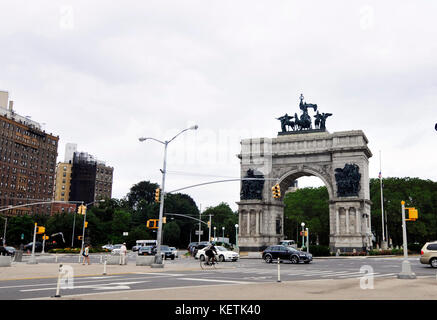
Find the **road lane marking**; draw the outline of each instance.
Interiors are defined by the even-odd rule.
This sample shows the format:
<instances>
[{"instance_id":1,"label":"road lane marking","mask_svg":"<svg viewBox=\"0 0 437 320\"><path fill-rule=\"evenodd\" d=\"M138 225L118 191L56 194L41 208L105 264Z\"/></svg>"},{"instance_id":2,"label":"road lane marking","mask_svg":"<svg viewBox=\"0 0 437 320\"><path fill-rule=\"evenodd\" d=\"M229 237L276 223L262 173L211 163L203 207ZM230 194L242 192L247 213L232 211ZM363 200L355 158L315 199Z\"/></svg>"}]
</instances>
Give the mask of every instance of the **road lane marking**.
<instances>
[{"instance_id":1,"label":"road lane marking","mask_svg":"<svg viewBox=\"0 0 437 320\"><path fill-rule=\"evenodd\" d=\"M191 278L178 278L178 280L195 281L213 282L229 283L244 284L250 284L253 282L239 281L227 280L209 279Z\"/></svg>"},{"instance_id":2,"label":"road lane marking","mask_svg":"<svg viewBox=\"0 0 437 320\"><path fill-rule=\"evenodd\" d=\"M65 290L86 289L84 288L99 290L109 290L126 289L130 289L130 287L126 284L135 284L148 282L150 281L137 281L135 282L129 282L125 283L121 282L114 282L114 283L90 285L78 286L75 285L73 288L67 289ZM29 289L21 290L18 291L22 292L28 292L41 291L52 290L56 290L56 287L51 287L47 288Z\"/></svg>"}]
</instances>

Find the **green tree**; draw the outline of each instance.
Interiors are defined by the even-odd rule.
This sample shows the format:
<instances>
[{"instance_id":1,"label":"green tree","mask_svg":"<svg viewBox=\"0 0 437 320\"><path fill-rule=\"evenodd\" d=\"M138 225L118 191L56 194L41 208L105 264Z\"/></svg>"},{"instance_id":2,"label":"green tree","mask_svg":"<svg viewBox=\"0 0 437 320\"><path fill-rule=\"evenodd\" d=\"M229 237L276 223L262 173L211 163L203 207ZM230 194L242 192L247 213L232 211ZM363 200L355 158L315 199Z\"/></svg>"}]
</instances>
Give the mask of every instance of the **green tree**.
<instances>
[{"instance_id":1,"label":"green tree","mask_svg":"<svg viewBox=\"0 0 437 320\"><path fill-rule=\"evenodd\" d=\"M204 221L208 221L210 213L212 216L211 235L213 238L214 234L213 228L216 227L216 237L218 238L222 237L223 232L222 228L225 227L224 234L225 237L229 238L230 243L234 243L235 245L236 233L235 224L239 223L238 222L238 213L232 211L232 210L227 203L222 202L219 205L207 208L202 214ZM203 225L203 228L207 234L209 231L207 227Z\"/></svg>"},{"instance_id":2,"label":"green tree","mask_svg":"<svg viewBox=\"0 0 437 320\"><path fill-rule=\"evenodd\" d=\"M329 245L329 196L326 187L322 186L317 188L306 188L298 189L294 192L290 192L285 195L284 200L285 207L284 212L284 233L286 238L292 239L298 242L301 241L301 237L299 233L302 230L301 223L305 221L305 228L309 229L311 243L315 243L318 239L320 245Z\"/></svg>"}]
</instances>

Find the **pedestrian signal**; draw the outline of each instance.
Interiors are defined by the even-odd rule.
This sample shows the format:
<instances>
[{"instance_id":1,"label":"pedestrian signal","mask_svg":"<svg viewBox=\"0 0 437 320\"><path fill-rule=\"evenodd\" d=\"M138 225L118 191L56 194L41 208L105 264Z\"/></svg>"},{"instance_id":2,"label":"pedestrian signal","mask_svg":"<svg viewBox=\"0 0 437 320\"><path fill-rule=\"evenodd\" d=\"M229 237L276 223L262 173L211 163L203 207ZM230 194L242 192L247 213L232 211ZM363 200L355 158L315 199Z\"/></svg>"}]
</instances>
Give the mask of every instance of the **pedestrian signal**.
<instances>
[{"instance_id":1,"label":"pedestrian signal","mask_svg":"<svg viewBox=\"0 0 437 320\"><path fill-rule=\"evenodd\" d=\"M279 184L275 184L272 188L272 194L273 198L276 198L277 199L281 197L280 188Z\"/></svg>"},{"instance_id":2,"label":"pedestrian signal","mask_svg":"<svg viewBox=\"0 0 437 320\"><path fill-rule=\"evenodd\" d=\"M147 222L147 228L152 229L158 229L158 223L159 219L149 219Z\"/></svg>"},{"instance_id":3,"label":"pedestrian signal","mask_svg":"<svg viewBox=\"0 0 437 320\"><path fill-rule=\"evenodd\" d=\"M155 191L155 202L158 202L156 203L160 202L160 190L158 187Z\"/></svg>"},{"instance_id":4,"label":"pedestrian signal","mask_svg":"<svg viewBox=\"0 0 437 320\"><path fill-rule=\"evenodd\" d=\"M416 209L413 207L407 207L409 208L405 208L408 212L408 219L404 219L407 221L416 221L418 218L418 213L417 209Z\"/></svg>"},{"instance_id":5,"label":"pedestrian signal","mask_svg":"<svg viewBox=\"0 0 437 320\"><path fill-rule=\"evenodd\" d=\"M87 220L86 222L85 220L84 227L87 228L88 224Z\"/></svg>"},{"instance_id":6,"label":"pedestrian signal","mask_svg":"<svg viewBox=\"0 0 437 320\"><path fill-rule=\"evenodd\" d=\"M48 240L49 238L49 236L44 235L43 238L43 240Z\"/></svg>"},{"instance_id":7,"label":"pedestrian signal","mask_svg":"<svg viewBox=\"0 0 437 320\"><path fill-rule=\"evenodd\" d=\"M78 240L82 240L83 237L82 236L78 236Z\"/></svg>"},{"instance_id":8,"label":"pedestrian signal","mask_svg":"<svg viewBox=\"0 0 437 320\"><path fill-rule=\"evenodd\" d=\"M166 221L166 217L163 217L163 222L165 225Z\"/></svg>"}]
</instances>

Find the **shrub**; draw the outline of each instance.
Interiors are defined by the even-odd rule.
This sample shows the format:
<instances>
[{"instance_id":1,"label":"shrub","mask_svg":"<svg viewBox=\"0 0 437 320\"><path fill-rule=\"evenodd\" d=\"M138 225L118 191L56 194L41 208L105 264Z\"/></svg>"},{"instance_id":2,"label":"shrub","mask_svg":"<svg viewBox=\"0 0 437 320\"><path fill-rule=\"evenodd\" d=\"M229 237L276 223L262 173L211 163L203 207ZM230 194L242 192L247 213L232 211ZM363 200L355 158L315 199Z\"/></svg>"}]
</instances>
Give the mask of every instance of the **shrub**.
<instances>
[{"instance_id":1,"label":"shrub","mask_svg":"<svg viewBox=\"0 0 437 320\"><path fill-rule=\"evenodd\" d=\"M309 247L309 251L312 255L316 257L323 256L330 256L330 251L328 246L316 245L310 245ZM306 248L303 248L303 251L306 251Z\"/></svg>"}]
</instances>

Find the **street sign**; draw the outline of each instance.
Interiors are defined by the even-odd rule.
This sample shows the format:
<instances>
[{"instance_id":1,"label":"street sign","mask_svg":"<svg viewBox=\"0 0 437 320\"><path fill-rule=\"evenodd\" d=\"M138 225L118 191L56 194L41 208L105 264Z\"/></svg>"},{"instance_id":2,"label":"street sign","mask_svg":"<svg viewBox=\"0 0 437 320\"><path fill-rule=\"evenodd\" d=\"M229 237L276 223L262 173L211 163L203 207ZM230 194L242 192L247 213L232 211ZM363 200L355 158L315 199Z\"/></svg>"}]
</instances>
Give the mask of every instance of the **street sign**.
<instances>
[{"instance_id":1,"label":"street sign","mask_svg":"<svg viewBox=\"0 0 437 320\"><path fill-rule=\"evenodd\" d=\"M203 235L203 230L199 231L200 230L195 230L195 234L198 235L199 235L200 232L200 235Z\"/></svg>"}]
</instances>

